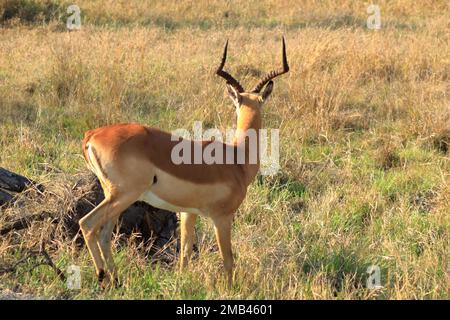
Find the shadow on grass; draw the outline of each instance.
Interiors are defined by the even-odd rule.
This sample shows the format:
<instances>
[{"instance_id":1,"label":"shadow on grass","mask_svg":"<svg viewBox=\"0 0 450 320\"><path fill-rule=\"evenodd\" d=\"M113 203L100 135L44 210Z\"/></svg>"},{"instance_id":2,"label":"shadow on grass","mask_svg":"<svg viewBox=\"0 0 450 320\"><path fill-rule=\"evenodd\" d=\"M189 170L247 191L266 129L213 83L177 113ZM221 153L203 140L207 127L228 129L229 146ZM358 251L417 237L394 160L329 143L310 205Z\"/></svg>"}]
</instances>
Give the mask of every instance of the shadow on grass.
<instances>
[{"instance_id":1,"label":"shadow on grass","mask_svg":"<svg viewBox=\"0 0 450 320\"><path fill-rule=\"evenodd\" d=\"M319 273L323 273L333 289L333 295L338 298L344 291L362 291L367 289L367 281L369 277L368 269L374 264L361 261L354 251L347 249L336 250L327 251L323 250L309 251L309 255L301 262L301 270L309 277ZM382 277L387 274L387 270L380 265L381 285L387 280Z\"/></svg>"}]
</instances>

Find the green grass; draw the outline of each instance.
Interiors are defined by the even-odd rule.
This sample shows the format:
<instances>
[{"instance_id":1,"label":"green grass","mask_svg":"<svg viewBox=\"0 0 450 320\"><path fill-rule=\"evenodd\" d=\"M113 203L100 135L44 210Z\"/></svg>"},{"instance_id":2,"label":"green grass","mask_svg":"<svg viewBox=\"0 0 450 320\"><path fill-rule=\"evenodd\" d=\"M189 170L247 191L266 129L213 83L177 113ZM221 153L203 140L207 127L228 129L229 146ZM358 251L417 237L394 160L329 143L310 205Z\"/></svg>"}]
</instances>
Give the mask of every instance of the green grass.
<instances>
[{"instance_id":1,"label":"green grass","mask_svg":"<svg viewBox=\"0 0 450 320\"><path fill-rule=\"evenodd\" d=\"M179 128L192 129L192 122L202 120L204 127L217 127L222 130L234 126L235 110L224 94L224 84L213 75L226 37L230 42L227 70L240 76L245 87L255 83L257 76L279 65L280 36L286 36L291 73L275 80L274 93L263 109L264 128L280 128L281 171L272 177L262 177L250 185L246 198L237 213L233 228L233 240L236 262L234 288L226 290L212 224L208 219L199 219L196 227L198 251L188 271L180 274L175 265L147 259L131 244L117 244L114 256L122 284L121 288L102 290L95 279L93 264L85 248L79 251L57 234L50 253L61 270L72 264L81 266L82 290L69 290L46 265L27 272L33 261L28 261L12 273L0 274L0 290L11 289L38 297L82 299L400 299L449 299L450 195L449 181L450 163L448 155L450 112L448 105L449 44L442 40L448 28L448 2L442 1L412 5L407 1L380 1L383 29L376 31L366 29L366 6L359 1L311 2L265 1L258 6L240 2L230 6L227 1L199 2L157 1L77 1L82 11L82 30L74 32L64 30L66 1L15 0L1 3L0 66L0 165L45 183L47 190L43 195L30 192L20 198L24 207L1 208L0 226L19 216L45 211L61 215L74 203L71 187L87 170L80 150L84 130L119 122L138 122L170 131ZM49 236L50 222L35 223L26 233L0 237L0 266L13 264L36 240ZM374 291L366 289L367 268L372 265L380 266L383 289Z\"/></svg>"}]
</instances>

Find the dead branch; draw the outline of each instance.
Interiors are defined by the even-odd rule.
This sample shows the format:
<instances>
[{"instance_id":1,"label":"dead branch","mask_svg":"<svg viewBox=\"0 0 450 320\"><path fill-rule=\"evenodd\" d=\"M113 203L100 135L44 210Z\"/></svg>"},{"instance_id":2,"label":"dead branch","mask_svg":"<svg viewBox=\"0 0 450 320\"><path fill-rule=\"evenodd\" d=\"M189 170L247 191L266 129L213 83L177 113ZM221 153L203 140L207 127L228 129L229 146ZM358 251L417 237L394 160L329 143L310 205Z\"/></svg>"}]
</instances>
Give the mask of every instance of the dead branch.
<instances>
[{"instance_id":1,"label":"dead branch","mask_svg":"<svg viewBox=\"0 0 450 320\"><path fill-rule=\"evenodd\" d=\"M17 192L21 192L28 188L33 186L36 187L39 191L43 192L44 189L42 185L35 182L34 181L16 173L10 171L4 168L0 167L0 188L10 191Z\"/></svg>"},{"instance_id":2,"label":"dead branch","mask_svg":"<svg viewBox=\"0 0 450 320\"><path fill-rule=\"evenodd\" d=\"M65 282L66 278L63 272L55 265L47 251L45 249L45 242L43 242L41 246L40 251L41 255L44 257L45 263L46 264L52 268L61 280L61 281Z\"/></svg>"},{"instance_id":3,"label":"dead branch","mask_svg":"<svg viewBox=\"0 0 450 320\"><path fill-rule=\"evenodd\" d=\"M18 219L13 221L6 226L1 229L0 230L0 235L5 235L12 231L19 231L24 229L30 227L32 222L45 220L51 217L52 215L51 213L47 212L41 212L41 213ZM54 222L57 222L57 219L54 219Z\"/></svg>"}]
</instances>

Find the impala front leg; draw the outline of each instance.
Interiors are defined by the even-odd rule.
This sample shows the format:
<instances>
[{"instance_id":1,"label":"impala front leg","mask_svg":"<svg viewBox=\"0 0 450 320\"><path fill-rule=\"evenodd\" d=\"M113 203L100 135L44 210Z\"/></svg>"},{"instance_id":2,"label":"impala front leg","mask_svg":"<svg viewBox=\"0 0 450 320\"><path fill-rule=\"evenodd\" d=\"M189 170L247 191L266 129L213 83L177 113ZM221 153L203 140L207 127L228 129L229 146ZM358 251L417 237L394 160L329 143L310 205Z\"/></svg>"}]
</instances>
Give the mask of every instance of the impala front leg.
<instances>
[{"instance_id":1,"label":"impala front leg","mask_svg":"<svg viewBox=\"0 0 450 320\"><path fill-rule=\"evenodd\" d=\"M221 216L213 218L215 229L216 236L222 258L223 258L224 267L227 278L228 283L228 287L231 288L232 284L233 272L233 258L231 242L231 229L233 218L233 214L228 214L230 215Z\"/></svg>"},{"instance_id":2,"label":"impala front leg","mask_svg":"<svg viewBox=\"0 0 450 320\"><path fill-rule=\"evenodd\" d=\"M185 212L181 212L180 215L181 240L180 253L180 271L182 271L187 265L191 256L192 252L195 234L195 226L197 215L195 214Z\"/></svg>"}]
</instances>

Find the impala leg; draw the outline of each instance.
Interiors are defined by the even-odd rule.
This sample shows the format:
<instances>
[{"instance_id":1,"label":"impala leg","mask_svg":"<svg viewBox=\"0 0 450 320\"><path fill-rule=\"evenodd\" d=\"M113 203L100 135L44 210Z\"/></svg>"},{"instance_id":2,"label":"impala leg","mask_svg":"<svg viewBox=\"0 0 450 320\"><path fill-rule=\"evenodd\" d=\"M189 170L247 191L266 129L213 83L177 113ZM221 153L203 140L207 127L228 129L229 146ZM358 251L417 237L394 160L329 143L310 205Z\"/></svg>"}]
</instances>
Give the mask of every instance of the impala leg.
<instances>
[{"instance_id":1,"label":"impala leg","mask_svg":"<svg viewBox=\"0 0 450 320\"><path fill-rule=\"evenodd\" d=\"M123 210L124 210L138 198L131 194L126 196L106 198L103 202L87 215L80 220L80 226L87 245L95 264L98 278L101 283L105 275L105 267L109 267L106 271L115 270L114 263L112 257L110 245L111 245L110 241L113 227L117 219ZM103 237L104 241L100 239L100 234L103 229Z\"/></svg>"},{"instance_id":2,"label":"impala leg","mask_svg":"<svg viewBox=\"0 0 450 320\"><path fill-rule=\"evenodd\" d=\"M233 259L231 243L231 228L233 219L233 215L224 216L218 217L214 219L215 232L221 255L223 259L224 267L226 274L228 282L228 287L231 287L232 283L233 265Z\"/></svg>"},{"instance_id":3,"label":"impala leg","mask_svg":"<svg viewBox=\"0 0 450 320\"><path fill-rule=\"evenodd\" d=\"M109 199L105 199L95 208L85 216L79 221L81 231L85 240L86 245L91 256L93 260L96 271L97 276L100 282L102 281L105 273L104 268L104 264L99 247L97 243L98 237L98 232L100 227L98 221L98 216L104 211L108 209L111 205L111 204Z\"/></svg>"},{"instance_id":4,"label":"impala leg","mask_svg":"<svg viewBox=\"0 0 450 320\"><path fill-rule=\"evenodd\" d=\"M181 212L180 215L181 240L180 253L180 272L187 266L189 260L192 253L193 246L195 233L195 223L198 215L194 214L185 212Z\"/></svg>"},{"instance_id":5,"label":"impala leg","mask_svg":"<svg viewBox=\"0 0 450 320\"><path fill-rule=\"evenodd\" d=\"M112 255L111 246L111 242L112 234L114 227L117 223L117 219L113 219L108 221L102 228L100 232L98 244L100 250L102 255L105 266L111 278L110 280L117 282L117 278L116 271Z\"/></svg>"}]
</instances>

